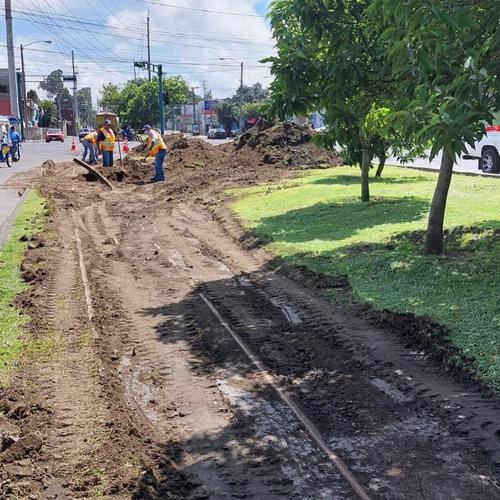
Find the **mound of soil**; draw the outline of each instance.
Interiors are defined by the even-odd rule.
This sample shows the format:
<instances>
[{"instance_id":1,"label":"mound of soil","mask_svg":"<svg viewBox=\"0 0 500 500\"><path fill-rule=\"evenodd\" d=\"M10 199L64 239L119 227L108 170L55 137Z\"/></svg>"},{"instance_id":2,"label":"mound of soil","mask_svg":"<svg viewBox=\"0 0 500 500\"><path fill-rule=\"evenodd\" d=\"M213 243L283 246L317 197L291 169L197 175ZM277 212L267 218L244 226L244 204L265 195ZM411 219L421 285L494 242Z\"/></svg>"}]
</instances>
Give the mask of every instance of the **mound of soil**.
<instances>
[{"instance_id":1,"label":"mound of soil","mask_svg":"<svg viewBox=\"0 0 500 500\"><path fill-rule=\"evenodd\" d=\"M341 164L339 156L334 152L323 149L311 142L312 135L308 128L293 124L283 123L263 131L255 127L243 135L234 143L215 146L201 139L188 139L181 134L171 134L163 137L170 152L164 165L167 175L175 186L173 193L186 193L210 186L218 187L236 183L240 185L251 184L277 179L287 175L286 171L335 166ZM145 158L145 147L141 145L132 150L121 167L102 171L107 177L116 182L145 183L152 177L154 169L152 159Z\"/></svg>"},{"instance_id":2,"label":"mound of soil","mask_svg":"<svg viewBox=\"0 0 500 500\"><path fill-rule=\"evenodd\" d=\"M268 165L274 165L280 168L301 169L329 167L341 164L341 159L337 153L323 149L312 142L313 135L307 126L302 126L291 123L280 123L266 130L260 130L255 126L236 140L233 152L228 148L230 154L240 161L260 161Z\"/></svg>"}]
</instances>

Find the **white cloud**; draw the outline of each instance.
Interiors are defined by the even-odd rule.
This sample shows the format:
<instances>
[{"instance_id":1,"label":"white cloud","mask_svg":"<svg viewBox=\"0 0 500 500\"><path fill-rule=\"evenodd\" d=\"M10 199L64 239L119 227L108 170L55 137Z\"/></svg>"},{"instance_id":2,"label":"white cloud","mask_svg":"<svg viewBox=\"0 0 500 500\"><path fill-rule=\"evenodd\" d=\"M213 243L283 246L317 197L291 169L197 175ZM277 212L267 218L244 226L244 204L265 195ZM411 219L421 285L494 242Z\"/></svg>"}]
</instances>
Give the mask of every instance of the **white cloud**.
<instances>
[{"instance_id":1,"label":"white cloud","mask_svg":"<svg viewBox=\"0 0 500 500\"><path fill-rule=\"evenodd\" d=\"M152 62L164 62L164 71L171 74L182 74L192 85L199 86L202 80L206 80L208 88L213 89L214 95L224 96L233 94L239 84L240 77L239 60L244 62L244 84L251 84L259 81L264 84L269 74L268 69L259 64L259 60L273 53L273 43L270 30L263 17L248 17L213 14L177 9L173 9L151 4L140 10L126 9L107 19L109 24L115 32L129 36L134 32L134 19L137 34L137 27L146 22L147 8L150 7L152 50ZM210 2L210 10L242 13L256 16L258 0L248 0L237 3L237 10L234 0L214 0ZM187 8L202 8L197 0L172 0L168 2ZM132 52L137 49L137 42L128 42L128 48ZM228 59L221 62L221 58Z\"/></svg>"},{"instance_id":2,"label":"white cloud","mask_svg":"<svg viewBox=\"0 0 500 500\"><path fill-rule=\"evenodd\" d=\"M52 39L53 45L38 44L25 51L26 72L29 80L38 80L51 71L60 68L66 73L71 73L71 49L75 49L77 70L79 75L79 87L91 87L95 101L104 82L123 83L133 76L133 60L147 59L145 26L147 12L150 8L152 48L152 63L163 62L166 74L181 74L192 86L201 86L201 81L206 79L207 89L212 89L215 96L222 97L233 94L239 85L240 72L238 61L244 61L244 83L251 84L259 81L265 85L268 80L268 70L257 63L260 59L273 53L273 44L269 27L263 17L246 17L204 13L132 1L112 2L126 7L111 16L110 10L96 4L96 11L91 14L79 0L16 0L14 9L32 11L34 3L44 10L70 16L70 12L81 14L84 19L108 23L108 30L124 38L101 36L83 32L84 24L72 36L71 30L60 30L48 26L15 22L16 65L20 68L19 45L36 40ZM263 0L211 0L209 6L201 5L199 0L169 0L169 4L198 9L202 8L255 15L257 6ZM0 65L6 67L7 59L5 50L0 53ZM28 88L37 88L36 81L27 83ZM107 31L102 28L90 26L91 31ZM110 62L94 62L106 58ZM220 61L222 57L236 60Z\"/></svg>"}]
</instances>

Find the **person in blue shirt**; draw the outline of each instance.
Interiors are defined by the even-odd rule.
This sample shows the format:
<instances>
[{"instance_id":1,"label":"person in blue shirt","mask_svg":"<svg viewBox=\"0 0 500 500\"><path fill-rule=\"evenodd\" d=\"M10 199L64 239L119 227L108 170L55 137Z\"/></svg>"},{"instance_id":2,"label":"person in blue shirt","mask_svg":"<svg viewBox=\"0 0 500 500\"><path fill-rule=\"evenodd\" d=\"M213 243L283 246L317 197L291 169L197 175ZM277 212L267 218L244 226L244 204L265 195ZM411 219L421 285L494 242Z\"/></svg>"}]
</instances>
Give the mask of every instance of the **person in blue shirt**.
<instances>
[{"instance_id":1,"label":"person in blue shirt","mask_svg":"<svg viewBox=\"0 0 500 500\"><path fill-rule=\"evenodd\" d=\"M21 142L21 138L20 134L16 131L14 126L11 126L10 129L10 138L13 144L17 144Z\"/></svg>"},{"instance_id":2,"label":"person in blue shirt","mask_svg":"<svg viewBox=\"0 0 500 500\"><path fill-rule=\"evenodd\" d=\"M18 148L21 142L21 138L20 134L16 131L14 126L10 126L10 138L12 145L12 155L14 159L14 161L16 161Z\"/></svg>"}]
</instances>

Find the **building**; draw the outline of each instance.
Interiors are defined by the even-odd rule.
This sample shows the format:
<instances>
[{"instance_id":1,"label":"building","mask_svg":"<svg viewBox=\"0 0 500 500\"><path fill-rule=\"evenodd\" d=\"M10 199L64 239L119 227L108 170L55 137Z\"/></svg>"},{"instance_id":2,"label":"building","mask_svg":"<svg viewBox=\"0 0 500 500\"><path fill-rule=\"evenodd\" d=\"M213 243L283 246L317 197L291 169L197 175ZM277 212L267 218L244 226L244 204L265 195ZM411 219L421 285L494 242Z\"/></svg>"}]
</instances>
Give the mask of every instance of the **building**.
<instances>
[{"instance_id":1,"label":"building","mask_svg":"<svg viewBox=\"0 0 500 500\"><path fill-rule=\"evenodd\" d=\"M10 95L9 90L9 82L8 69L0 68L0 115L11 115Z\"/></svg>"}]
</instances>

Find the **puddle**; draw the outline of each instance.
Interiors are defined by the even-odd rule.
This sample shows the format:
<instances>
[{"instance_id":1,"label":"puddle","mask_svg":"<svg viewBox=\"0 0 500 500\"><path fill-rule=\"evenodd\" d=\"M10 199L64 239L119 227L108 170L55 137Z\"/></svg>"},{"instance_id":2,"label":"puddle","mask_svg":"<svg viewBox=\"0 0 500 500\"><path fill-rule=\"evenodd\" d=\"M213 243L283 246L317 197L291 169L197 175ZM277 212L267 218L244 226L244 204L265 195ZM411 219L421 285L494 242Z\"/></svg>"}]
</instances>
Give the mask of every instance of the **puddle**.
<instances>
[{"instance_id":1,"label":"puddle","mask_svg":"<svg viewBox=\"0 0 500 500\"><path fill-rule=\"evenodd\" d=\"M123 357L120 362L120 366L125 385L127 395L140 407L142 411L149 420L155 423L159 421L159 418L156 412L150 407L150 403L154 398L151 390L148 385L140 381L141 369L137 367L130 370L131 366L130 358L126 357Z\"/></svg>"}]
</instances>

